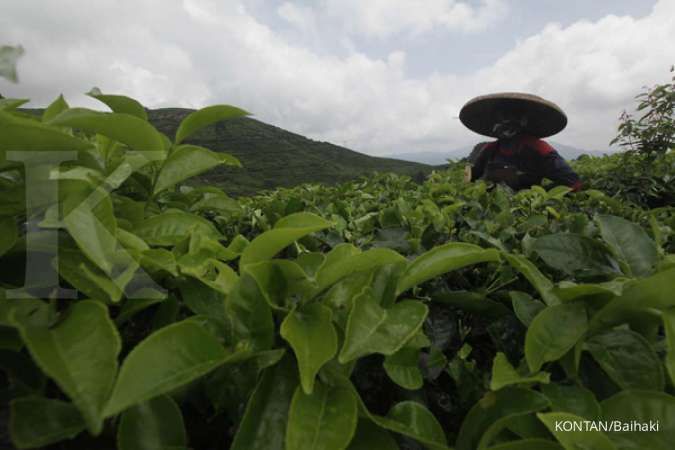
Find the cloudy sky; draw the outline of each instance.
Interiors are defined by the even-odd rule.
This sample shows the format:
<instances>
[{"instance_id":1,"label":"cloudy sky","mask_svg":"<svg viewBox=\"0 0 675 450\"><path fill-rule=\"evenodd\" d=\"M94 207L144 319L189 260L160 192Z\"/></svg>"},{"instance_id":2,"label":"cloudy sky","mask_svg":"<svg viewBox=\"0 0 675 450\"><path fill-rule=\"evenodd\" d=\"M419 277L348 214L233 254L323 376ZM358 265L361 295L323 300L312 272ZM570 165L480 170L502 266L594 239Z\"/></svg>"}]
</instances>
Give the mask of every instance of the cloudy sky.
<instances>
[{"instance_id":1,"label":"cloudy sky","mask_svg":"<svg viewBox=\"0 0 675 450\"><path fill-rule=\"evenodd\" d=\"M259 119L319 140L329 141L374 155L421 151L448 151L481 139L463 127L457 118L460 107L473 96L499 91L525 91L541 95L559 104L569 114L569 126L552 140L586 149L605 149L615 133L619 112L634 105L633 97L646 85L669 81L669 68L675 61L675 0L311 0L2 0L0 44L20 44L27 50L19 65L20 83L15 85L0 79L0 94L31 98L33 106L43 106L61 92L73 106L96 106L81 94L96 85L107 93L119 93L137 98L148 107L178 106L199 107L217 103L230 103L251 111Z\"/></svg>"}]
</instances>

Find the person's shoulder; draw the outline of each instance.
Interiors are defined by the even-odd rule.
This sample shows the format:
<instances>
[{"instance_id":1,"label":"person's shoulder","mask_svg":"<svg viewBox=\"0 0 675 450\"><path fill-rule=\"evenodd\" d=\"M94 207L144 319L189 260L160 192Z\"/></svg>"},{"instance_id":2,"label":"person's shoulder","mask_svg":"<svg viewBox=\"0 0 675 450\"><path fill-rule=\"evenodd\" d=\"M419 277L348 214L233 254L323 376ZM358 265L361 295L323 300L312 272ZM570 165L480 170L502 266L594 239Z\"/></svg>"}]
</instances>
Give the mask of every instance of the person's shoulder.
<instances>
[{"instance_id":1,"label":"person's shoulder","mask_svg":"<svg viewBox=\"0 0 675 450\"><path fill-rule=\"evenodd\" d=\"M481 142L475 145L472 150L468 158L469 162L474 163L478 158L482 154L487 151L487 152L491 151L496 147L497 141L492 141L488 142Z\"/></svg>"},{"instance_id":2,"label":"person's shoulder","mask_svg":"<svg viewBox=\"0 0 675 450\"><path fill-rule=\"evenodd\" d=\"M521 139L522 145L533 150L541 156L545 156L555 154L557 154L556 150L549 144L545 141L539 138L532 136L525 135Z\"/></svg>"}]
</instances>

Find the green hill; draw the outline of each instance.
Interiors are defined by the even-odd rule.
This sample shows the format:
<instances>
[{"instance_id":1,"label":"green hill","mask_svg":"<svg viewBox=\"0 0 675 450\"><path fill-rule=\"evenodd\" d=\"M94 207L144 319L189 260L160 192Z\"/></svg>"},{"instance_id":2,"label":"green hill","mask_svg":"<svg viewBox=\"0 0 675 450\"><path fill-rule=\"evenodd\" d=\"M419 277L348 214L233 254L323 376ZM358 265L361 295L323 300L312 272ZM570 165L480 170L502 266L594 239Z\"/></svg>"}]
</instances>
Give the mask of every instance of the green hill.
<instances>
[{"instance_id":1,"label":"green hill","mask_svg":"<svg viewBox=\"0 0 675 450\"><path fill-rule=\"evenodd\" d=\"M360 175L376 171L383 172L393 172L421 177L433 168L429 165L393 159L373 157L325 142L319 142L251 118L241 118L220 122L201 131L187 142L219 151L227 152L235 156L241 161L243 168L217 168L200 177L199 182L218 185L232 195L248 195L263 189L270 189L281 186L287 187L309 182L334 183L348 180ZM177 108L148 110L150 121L157 129L170 136L174 134L181 120L193 110Z\"/></svg>"}]
</instances>

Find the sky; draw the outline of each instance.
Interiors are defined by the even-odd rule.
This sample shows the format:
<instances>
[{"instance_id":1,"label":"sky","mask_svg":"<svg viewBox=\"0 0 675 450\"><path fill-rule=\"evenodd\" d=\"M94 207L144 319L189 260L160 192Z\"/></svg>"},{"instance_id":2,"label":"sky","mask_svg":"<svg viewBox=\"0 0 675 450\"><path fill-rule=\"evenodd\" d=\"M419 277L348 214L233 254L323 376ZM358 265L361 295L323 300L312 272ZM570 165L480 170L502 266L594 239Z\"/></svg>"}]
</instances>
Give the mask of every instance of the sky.
<instances>
[{"instance_id":1,"label":"sky","mask_svg":"<svg viewBox=\"0 0 675 450\"><path fill-rule=\"evenodd\" d=\"M19 84L0 80L0 92L6 97L30 97L32 106L45 106L62 92L71 105L106 109L82 94L96 85L105 93L129 95L151 108L174 106L195 108L222 103L236 105L250 111L254 118L321 141L327 141L373 155L419 152L446 152L486 139L466 129L457 118L462 105L475 96L502 91L520 91L540 95L560 105L569 117L568 127L552 140L587 150L606 150L615 133L621 111L635 107L634 97L646 86L667 82L675 59L675 0L287 0L3 0L0 21L0 45L21 44L26 52L19 64Z\"/></svg>"}]
</instances>

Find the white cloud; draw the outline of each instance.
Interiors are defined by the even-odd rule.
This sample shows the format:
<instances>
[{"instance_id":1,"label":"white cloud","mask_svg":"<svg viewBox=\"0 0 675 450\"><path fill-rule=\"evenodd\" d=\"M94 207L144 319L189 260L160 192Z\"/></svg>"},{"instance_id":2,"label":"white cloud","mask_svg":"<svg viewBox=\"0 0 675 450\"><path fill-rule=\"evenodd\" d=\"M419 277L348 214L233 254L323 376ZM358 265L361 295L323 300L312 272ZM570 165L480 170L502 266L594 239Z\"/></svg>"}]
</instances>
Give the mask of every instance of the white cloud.
<instances>
[{"instance_id":1,"label":"white cloud","mask_svg":"<svg viewBox=\"0 0 675 450\"><path fill-rule=\"evenodd\" d=\"M421 34L438 27L468 32L482 30L504 17L507 9L505 0L482 0L480 6L472 6L468 3L450 0L323 0L315 3L311 7L298 5L291 2L285 2L278 10L279 15L293 25L303 30L311 30L316 28L318 23L347 33L378 38L386 38L399 33Z\"/></svg>"},{"instance_id":2,"label":"white cloud","mask_svg":"<svg viewBox=\"0 0 675 450\"><path fill-rule=\"evenodd\" d=\"M615 132L616 118L622 109L632 105L632 99L642 85L665 81L675 53L674 1L661 0L650 15L640 19L608 16L596 22L578 22L567 27L551 24L516 45L492 65L469 75L434 73L413 79L407 75L407 54L401 49L378 59L361 52L358 38L348 39L352 48L340 56L312 49L311 36L334 32L323 27L315 7L303 9L287 2L278 11L286 20L307 30L306 42L291 41L251 13L245 1L186 0L182 2L153 0L85 2L74 0L47 1L42 9L27 6L24 0L9 0L0 19L0 42L22 43L28 52L20 64L21 85L0 81L0 93L28 97L43 105L63 91L72 104L89 104L81 94L96 84L104 91L134 96L150 107L167 106L199 107L214 103L232 103L251 111L261 120L319 139L333 142L375 155L415 150L438 151L456 148L480 137L470 133L456 118L463 103L474 95L503 90L525 90L541 95L561 104L570 118L569 128L554 140L591 148L604 148ZM382 37L401 32L423 32L431 27L450 26L457 17L482 17L487 24L500 2L484 2L477 10L457 2L429 0L428 9L436 12L432 20L416 1L397 1L402 10L385 11L378 0L363 2L356 31ZM357 2L324 0L325 11L343 14L356 9ZM381 18L372 11L384 11Z\"/></svg>"},{"instance_id":3,"label":"white cloud","mask_svg":"<svg viewBox=\"0 0 675 450\"><path fill-rule=\"evenodd\" d=\"M533 92L549 97L561 105L568 112L569 124L561 138L580 146L605 147L616 130L617 118L622 109L634 107L633 97L645 86L667 81L669 66L675 62L675 4L672 0L660 0L649 16L639 19L628 17L607 16L596 22L581 21L564 28L554 24L547 25L540 33L525 40L476 77L488 91L509 88Z\"/></svg>"}]
</instances>

